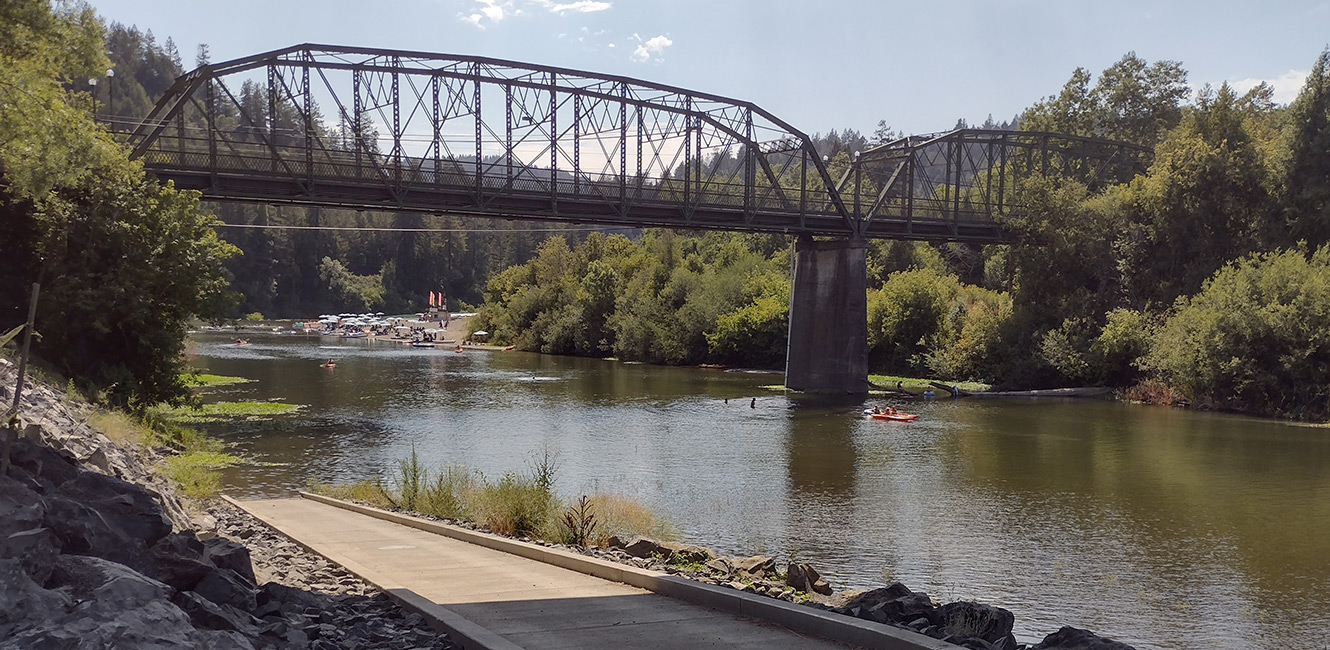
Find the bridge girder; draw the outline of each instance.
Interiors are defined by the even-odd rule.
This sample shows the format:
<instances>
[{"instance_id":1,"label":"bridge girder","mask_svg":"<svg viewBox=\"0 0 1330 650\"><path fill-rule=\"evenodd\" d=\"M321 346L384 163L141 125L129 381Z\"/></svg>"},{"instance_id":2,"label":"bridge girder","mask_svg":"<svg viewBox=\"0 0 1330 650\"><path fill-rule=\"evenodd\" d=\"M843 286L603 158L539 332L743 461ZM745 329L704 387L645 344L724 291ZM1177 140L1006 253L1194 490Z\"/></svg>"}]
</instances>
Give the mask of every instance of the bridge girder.
<instances>
[{"instance_id":1,"label":"bridge girder","mask_svg":"<svg viewBox=\"0 0 1330 650\"><path fill-rule=\"evenodd\" d=\"M1147 153L1126 144L1048 134L967 130L899 139L864 152L835 180L807 135L751 103L635 79L483 57L305 44L199 68L179 78L128 140L149 172L217 200L237 200L618 225L926 240L1001 241L1001 217L1021 211L1018 186L1032 172L1072 173L1091 182L1121 180L1139 171Z\"/></svg>"}]
</instances>

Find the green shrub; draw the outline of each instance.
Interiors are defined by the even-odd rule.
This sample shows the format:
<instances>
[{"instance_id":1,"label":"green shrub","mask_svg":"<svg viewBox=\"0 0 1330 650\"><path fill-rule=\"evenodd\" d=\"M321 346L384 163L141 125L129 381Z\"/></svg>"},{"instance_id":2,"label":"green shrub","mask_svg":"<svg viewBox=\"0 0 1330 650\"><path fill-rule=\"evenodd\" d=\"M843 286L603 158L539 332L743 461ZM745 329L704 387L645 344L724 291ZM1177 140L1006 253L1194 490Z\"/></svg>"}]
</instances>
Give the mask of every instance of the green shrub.
<instances>
[{"instance_id":1,"label":"green shrub","mask_svg":"<svg viewBox=\"0 0 1330 650\"><path fill-rule=\"evenodd\" d=\"M626 496L602 492L598 492L590 496L591 510L597 520L597 527L593 537L594 544L603 546L610 536L617 536L626 541L638 536L648 537L659 540L676 540L680 538L678 530L667 520L661 517L641 502Z\"/></svg>"},{"instance_id":2,"label":"green shrub","mask_svg":"<svg viewBox=\"0 0 1330 650\"><path fill-rule=\"evenodd\" d=\"M425 483L425 488L418 499L418 511L423 514L446 519L464 520L470 517L464 498L475 488L475 476L463 467L450 466L441 470Z\"/></svg>"},{"instance_id":3,"label":"green shrub","mask_svg":"<svg viewBox=\"0 0 1330 650\"><path fill-rule=\"evenodd\" d=\"M950 324L948 316L953 298L959 289L959 283L954 276L947 276L931 270L916 270L892 274L880 291L870 292L868 298L868 342L870 361L874 366L888 371L918 373L926 370L926 353L939 339L948 337L947 329Z\"/></svg>"},{"instance_id":4,"label":"green shrub","mask_svg":"<svg viewBox=\"0 0 1330 650\"><path fill-rule=\"evenodd\" d=\"M1224 267L1205 283L1199 294L1178 300L1173 312L1156 337L1143 365L1169 385L1179 388L1194 405L1303 419L1323 420L1330 416L1330 318L1330 247L1322 247L1309 257L1302 250L1255 255Z\"/></svg>"},{"instance_id":5,"label":"green shrub","mask_svg":"<svg viewBox=\"0 0 1330 650\"><path fill-rule=\"evenodd\" d=\"M498 534L514 536L540 536L547 539L558 537L557 533L551 536L549 529L559 508L558 502L550 493L539 486L534 478L508 472L496 483L485 482L469 495L468 502L477 520Z\"/></svg>"},{"instance_id":6,"label":"green shrub","mask_svg":"<svg viewBox=\"0 0 1330 650\"><path fill-rule=\"evenodd\" d=\"M245 315L245 320L253 322L256 322L265 320L264 315L260 312L253 312Z\"/></svg>"}]
</instances>

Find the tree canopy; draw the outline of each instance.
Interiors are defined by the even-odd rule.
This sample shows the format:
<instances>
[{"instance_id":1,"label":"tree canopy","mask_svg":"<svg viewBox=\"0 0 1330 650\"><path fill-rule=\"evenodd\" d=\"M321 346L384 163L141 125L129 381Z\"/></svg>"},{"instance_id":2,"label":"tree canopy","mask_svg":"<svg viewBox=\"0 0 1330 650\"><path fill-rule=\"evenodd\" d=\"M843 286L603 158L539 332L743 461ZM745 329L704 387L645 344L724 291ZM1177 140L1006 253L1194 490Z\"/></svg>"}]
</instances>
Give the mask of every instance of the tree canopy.
<instances>
[{"instance_id":1,"label":"tree canopy","mask_svg":"<svg viewBox=\"0 0 1330 650\"><path fill-rule=\"evenodd\" d=\"M103 26L87 5L63 5L57 10L38 0L5 3L0 24L0 168L4 185L0 200L0 225L7 235L1 239L0 300L6 320L22 322L31 284L43 285L36 327L42 335L34 350L66 374L120 405L183 400L189 393L181 379L185 331L190 318L218 314L228 296L221 263L237 251L216 237L214 218L200 210L198 193L176 191L148 179L117 142L92 119L93 103L84 80L101 77L110 64L103 51Z\"/></svg>"}]
</instances>

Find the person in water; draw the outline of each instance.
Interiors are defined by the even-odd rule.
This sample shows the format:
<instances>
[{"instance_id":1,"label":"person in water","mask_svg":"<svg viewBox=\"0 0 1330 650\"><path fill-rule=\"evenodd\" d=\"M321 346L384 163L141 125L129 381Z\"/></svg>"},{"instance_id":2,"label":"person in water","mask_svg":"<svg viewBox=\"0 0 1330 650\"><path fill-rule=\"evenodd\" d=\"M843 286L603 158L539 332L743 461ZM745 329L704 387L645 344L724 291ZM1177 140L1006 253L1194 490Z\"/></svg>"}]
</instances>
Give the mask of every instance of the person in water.
<instances>
[{"instance_id":1,"label":"person in water","mask_svg":"<svg viewBox=\"0 0 1330 650\"><path fill-rule=\"evenodd\" d=\"M756 400L757 399L753 398L752 399L750 402L750 408L756 409L755 408L755 404Z\"/></svg>"},{"instance_id":2,"label":"person in water","mask_svg":"<svg viewBox=\"0 0 1330 650\"><path fill-rule=\"evenodd\" d=\"M874 405L872 409L872 414L882 414L882 410L879 405Z\"/></svg>"}]
</instances>

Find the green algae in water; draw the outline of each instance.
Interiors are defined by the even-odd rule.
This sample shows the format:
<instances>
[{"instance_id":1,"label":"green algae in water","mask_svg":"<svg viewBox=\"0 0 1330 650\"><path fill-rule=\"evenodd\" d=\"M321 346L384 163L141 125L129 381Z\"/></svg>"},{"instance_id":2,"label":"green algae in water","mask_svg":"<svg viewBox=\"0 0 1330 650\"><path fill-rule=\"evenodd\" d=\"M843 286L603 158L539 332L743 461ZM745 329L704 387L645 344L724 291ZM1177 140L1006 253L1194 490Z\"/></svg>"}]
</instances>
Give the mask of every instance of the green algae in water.
<instances>
[{"instance_id":1,"label":"green algae in water","mask_svg":"<svg viewBox=\"0 0 1330 650\"><path fill-rule=\"evenodd\" d=\"M210 374L194 374L185 377L185 381L189 386L204 388L218 386L226 386L247 383L254 381L243 377L226 376Z\"/></svg>"},{"instance_id":2,"label":"green algae in water","mask_svg":"<svg viewBox=\"0 0 1330 650\"><path fill-rule=\"evenodd\" d=\"M175 423L213 423L231 420L260 420L293 413L299 410L304 406L277 402L254 402L220 402L205 404L197 409L190 407L160 408L154 412L158 415Z\"/></svg>"}]
</instances>

